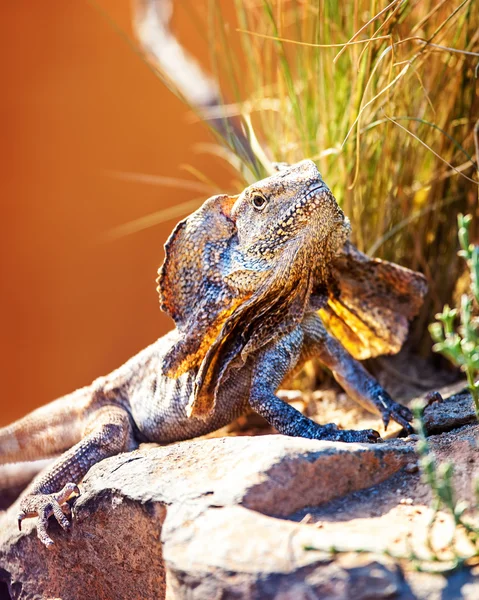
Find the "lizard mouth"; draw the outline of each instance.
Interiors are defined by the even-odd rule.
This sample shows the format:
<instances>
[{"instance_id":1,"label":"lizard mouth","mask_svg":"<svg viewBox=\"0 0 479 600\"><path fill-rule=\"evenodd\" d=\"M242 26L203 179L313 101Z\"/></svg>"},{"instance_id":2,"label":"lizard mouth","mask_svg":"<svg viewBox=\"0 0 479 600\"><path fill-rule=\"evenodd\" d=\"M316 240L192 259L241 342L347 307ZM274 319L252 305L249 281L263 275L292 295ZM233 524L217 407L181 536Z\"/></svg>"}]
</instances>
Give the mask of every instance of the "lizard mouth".
<instances>
[{"instance_id":1,"label":"lizard mouth","mask_svg":"<svg viewBox=\"0 0 479 600\"><path fill-rule=\"evenodd\" d=\"M302 205L306 210L314 210L314 208L319 208L323 202L323 198L328 196L332 196L328 187L323 182L313 184L304 195L299 202L300 206Z\"/></svg>"},{"instance_id":2,"label":"lizard mouth","mask_svg":"<svg viewBox=\"0 0 479 600\"><path fill-rule=\"evenodd\" d=\"M314 182L307 190L305 194L301 196L297 202L288 207L282 218L282 225L294 225L295 223L307 220L316 213L330 204L336 204L335 200L326 184L322 182Z\"/></svg>"},{"instance_id":3,"label":"lizard mouth","mask_svg":"<svg viewBox=\"0 0 479 600\"><path fill-rule=\"evenodd\" d=\"M325 184L321 182L322 183L316 183L311 186L308 190L304 197L305 201L312 199L319 191L323 190L328 189L326 185Z\"/></svg>"},{"instance_id":4,"label":"lizard mouth","mask_svg":"<svg viewBox=\"0 0 479 600\"><path fill-rule=\"evenodd\" d=\"M301 205L300 210L308 218L313 217L321 223L322 237L326 235L332 230L344 222L344 216L331 191L324 182L319 182L312 185L305 194L300 202Z\"/></svg>"},{"instance_id":5,"label":"lizard mouth","mask_svg":"<svg viewBox=\"0 0 479 600\"><path fill-rule=\"evenodd\" d=\"M308 240L314 249L315 255L321 247L323 252L335 251L344 244L349 232L349 221L345 216L328 186L322 182L316 182L311 186L303 197L308 207L302 210L307 216L306 220L310 226L305 228L306 235L304 241Z\"/></svg>"}]
</instances>

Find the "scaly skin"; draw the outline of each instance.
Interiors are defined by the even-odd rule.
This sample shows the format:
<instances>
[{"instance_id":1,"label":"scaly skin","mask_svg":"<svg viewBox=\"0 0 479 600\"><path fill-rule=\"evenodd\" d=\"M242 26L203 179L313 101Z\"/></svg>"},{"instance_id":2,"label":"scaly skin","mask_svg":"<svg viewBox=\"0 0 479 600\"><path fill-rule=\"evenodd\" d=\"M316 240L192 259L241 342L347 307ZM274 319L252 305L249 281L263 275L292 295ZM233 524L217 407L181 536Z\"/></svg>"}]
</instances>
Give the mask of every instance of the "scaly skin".
<instances>
[{"instance_id":1,"label":"scaly skin","mask_svg":"<svg viewBox=\"0 0 479 600\"><path fill-rule=\"evenodd\" d=\"M47 531L48 517L53 514L64 530L69 527L67 499L80 492L77 486L91 466L106 457L135 448L142 441L165 443L192 438L221 428L252 407L284 435L348 442L378 442L380 438L376 431L339 430L335 425L318 425L274 395L284 379L313 356L318 357L352 398L382 416L386 425L391 418L410 431L411 412L397 404L326 329L316 310L348 299L348 287L333 279L337 254L345 246L350 226L312 161L303 161L247 188L239 197L220 196L209 199L199 210L177 226L166 246L166 260L159 272L160 305L175 319L176 329L147 348L111 374L78 391L44 407L0 431L0 464L62 455L30 485L20 504L19 527L24 518L37 516L37 536L47 547L54 543ZM410 288L400 287L402 305L408 293L417 306L420 302L422 276L386 263L380 264L394 280L395 269L411 281ZM396 351L397 339L388 348L387 321L381 320L381 327L364 326L371 348L381 342L383 351ZM353 256L352 266L373 261ZM391 317L391 327L399 327L396 312ZM375 281L365 281L368 288L374 289ZM361 317L360 309L354 308L355 318ZM374 300L369 293L368 308ZM390 303L394 305L394 285Z\"/></svg>"}]
</instances>

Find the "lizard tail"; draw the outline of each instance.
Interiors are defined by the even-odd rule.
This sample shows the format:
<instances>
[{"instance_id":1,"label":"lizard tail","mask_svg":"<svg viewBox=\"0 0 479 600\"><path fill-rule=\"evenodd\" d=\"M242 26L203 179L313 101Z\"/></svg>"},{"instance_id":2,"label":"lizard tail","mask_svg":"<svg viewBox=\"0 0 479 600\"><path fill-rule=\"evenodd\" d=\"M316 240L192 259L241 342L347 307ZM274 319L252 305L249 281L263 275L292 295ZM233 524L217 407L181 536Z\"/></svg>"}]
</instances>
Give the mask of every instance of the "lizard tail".
<instances>
[{"instance_id":1,"label":"lizard tail","mask_svg":"<svg viewBox=\"0 0 479 600\"><path fill-rule=\"evenodd\" d=\"M54 459L49 458L35 461L25 462L10 464L0 465L0 510L6 509L19 495L33 479L37 474L50 465Z\"/></svg>"},{"instance_id":2,"label":"lizard tail","mask_svg":"<svg viewBox=\"0 0 479 600\"><path fill-rule=\"evenodd\" d=\"M92 397L92 390L89 386L52 402L34 411L10 425L0 429L0 464L38 460L55 456L61 453L81 440L84 426L84 418L87 411L87 407Z\"/></svg>"}]
</instances>

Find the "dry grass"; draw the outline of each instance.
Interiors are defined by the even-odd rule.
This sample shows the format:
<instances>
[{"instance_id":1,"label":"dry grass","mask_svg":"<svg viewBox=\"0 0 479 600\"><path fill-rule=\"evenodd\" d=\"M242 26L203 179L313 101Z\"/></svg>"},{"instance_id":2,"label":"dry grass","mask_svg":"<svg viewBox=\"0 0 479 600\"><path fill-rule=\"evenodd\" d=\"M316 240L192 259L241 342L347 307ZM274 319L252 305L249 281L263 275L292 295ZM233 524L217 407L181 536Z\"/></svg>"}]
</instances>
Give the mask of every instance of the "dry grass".
<instances>
[{"instance_id":1,"label":"dry grass","mask_svg":"<svg viewBox=\"0 0 479 600\"><path fill-rule=\"evenodd\" d=\"M461 212L479 216L478 192L479 118L479 3L475 0L393 0L389 3L366 0L235 0L236 22L226 22L218 0L209 0L209 14L201 14L194 0L185 0L185 7L201 32L209 37L212 76L219 82L222 105L199 109L199 119L209 118L217 130L217 144L203 148L229 162L234 171L237 190L272 172L272 160L293 163L307 157L315 160L330 188L352 222L353 240L360 250L426 273L431 290L416 325L412 346L432 346L426 327L443 305L451 301L461 264L457 256L456 217ZM190 212L196 204L195 199L172 210L161 211L112 232L114 238ZM244 141L228 126L232 119L243 124L251 149L242 152ZM188 171L213 193L217 193L217 184L192 168ZM173 184L169 178L156 177L159 184ZM184 100L185 90L175 89ZM128 40L134 50L141 53L135 44ZM478 232L471 232L473 242Z\"/></svg>"},{"instance_id":2,"label":"dry grass","mask_svg":"<svg viewBox=\"0 0 479 600\"><path fill-rule=\"evenodd\" d=\"M423 333L430 316L450 300L457 274L455 215L461 211L476 212L478 195L473 126L479 118L477 83L479 59L479 4L470 0L395 0L388 5L371 0L277 0L236 0L237 24L225 23L217 2L211 2L209 24L213 69L231 102L224 102L229 115L238 115L247 130L257 158L256 164L239 155L230 136L221 137L221 154L236 168L238 188L271 171L271 160L293 162L309 157L314 159L352 223L354 241L361 250L425 272L431 284L431 295L418 330ZM210 116L219 116L217 107Z\"/></svg>"}]
</instances>

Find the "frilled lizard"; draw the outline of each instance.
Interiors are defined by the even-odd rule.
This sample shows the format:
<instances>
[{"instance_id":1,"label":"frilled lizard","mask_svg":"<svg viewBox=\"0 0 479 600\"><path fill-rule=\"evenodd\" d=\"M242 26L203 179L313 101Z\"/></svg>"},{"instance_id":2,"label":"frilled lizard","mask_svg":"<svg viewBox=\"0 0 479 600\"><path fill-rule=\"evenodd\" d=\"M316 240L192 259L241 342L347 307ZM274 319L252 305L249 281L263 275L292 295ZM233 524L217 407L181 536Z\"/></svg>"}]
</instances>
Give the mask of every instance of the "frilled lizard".
<instances>
[{"instance_id":1,"label":"frilled lizard","mask_svg":"<svg viewBox=\"0 0 479 600\"><path fill-rule=\"evenodd\" d=\"M178 224L166 244L166 259L159 271L158 284L161 306L174 320L177 327L109 375L95 380L92 384L39 409L0 431L0 464L62 455L34 480L21 501L19 528L24 518L37 516L37 535L47 547L53 543L47 532L47 520L52 513L64 529L69 528L65 502L78 491L77 485L92 465L111 455L135 449L141 441L168 443L196 437L225 426L251 407L285 435L346 442L376 442L381 439L375 430L340 430L334 425L318 425L274 395L283 381L313 356L327 366L348 395L371 411L380 414L386 426L391 418L410 432L411 412L395 402L356 360L399 350L407 334L408 320L417 313L426 290L424 276L393 264L364 256L347 241L350 225L312 161L304 160L246 188L239 196L218 195L207 200L197 211Z\"/></svg>"}]
</instances>

